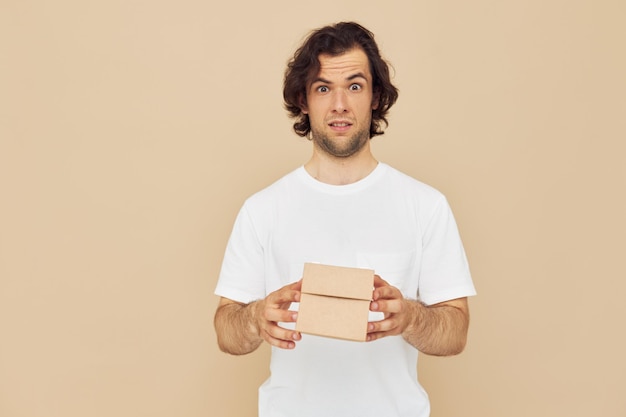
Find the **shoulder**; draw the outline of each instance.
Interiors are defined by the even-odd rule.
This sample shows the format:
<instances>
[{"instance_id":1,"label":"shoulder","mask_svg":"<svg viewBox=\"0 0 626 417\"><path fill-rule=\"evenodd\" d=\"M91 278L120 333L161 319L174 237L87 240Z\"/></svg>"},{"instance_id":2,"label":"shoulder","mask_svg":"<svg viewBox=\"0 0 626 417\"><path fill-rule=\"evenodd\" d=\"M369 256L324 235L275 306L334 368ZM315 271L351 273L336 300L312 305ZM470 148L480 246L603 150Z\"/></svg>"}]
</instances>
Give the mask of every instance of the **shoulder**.
<instances>
[{"instance_id":1,"label":"shoulder","mask_svg":"<svg viewBox=\"0 0 626 417\"><path fill-rule=\"evenodd\" d=\"M426 199L436 201L445 200L445 196L437 189L432 186L421 181L389 165L383 164L387 174L385 176L388 182L388 186L399 188L403 193L417 197L421 199Z\"/></svg>"},{"instance_id":2,"label":"shoulder","mask_svg":"<svg viewBox=\"0 0 626 417\"><path fill-rule=\"evenodd\" d=\"M302 168L298 168L288 173L266 187L249 196L243 204L246 209L255 211L266 207L275 205L280 203L281 199L288 197L295 187L297 187L299 172Z\"/></svg>"},{"instance_id":3,"label":"shoulder","mask_svg":"<svg viewBox=\"0 0 626 417\"><path fill-rule=\"evenodd\" d=\"M386 168L384 187L385 198L404 208L409 212L415 215L419 223L424 224L428 224L434 219L449 212L450 208L447 199L443 193L434 187L392 167L388 166Z\"/></svg>"}]
</instances>

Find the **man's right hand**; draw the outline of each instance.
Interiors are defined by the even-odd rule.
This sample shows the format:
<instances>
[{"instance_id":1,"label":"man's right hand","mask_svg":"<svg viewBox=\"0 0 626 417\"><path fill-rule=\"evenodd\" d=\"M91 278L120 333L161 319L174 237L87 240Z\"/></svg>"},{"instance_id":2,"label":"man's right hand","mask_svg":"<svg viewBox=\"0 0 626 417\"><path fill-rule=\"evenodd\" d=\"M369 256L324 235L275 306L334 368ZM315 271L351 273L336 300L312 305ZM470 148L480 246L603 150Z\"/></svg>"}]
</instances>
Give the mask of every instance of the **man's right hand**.
<instances>
[{"instance_id":1,"label":"man's right hand","mask_svg":"<svg viewBox=\"0 0 626 417\"><path fill-rule=\"evenodd\" d=\"M285 349L295 349L295 342L301 339L300 332L279 326L278 322L295 322L297 318L297 312L288 310L291 302L299 302L300 298L301 285L301 281L287 285L271 293L264 299L247 304L240 303L222 296L215 314L214 323L220 349L225 352L236 355L241 355L249 353L257 349L263 340L273 346Z\"/></svg>"},{"instance_id":2,"label":"man's right hand","mask_svg":"<svg viewBox=\"0 0 626 417\"><path fill-rule=\"evenodd\" d=\"M269 294L265 299L253 302L251 306L253 320L255 321L259 336L268 343L273 346L285 349L291 349L295 348L295 342L301 340L301 333L291 329L287 329L278 325L279 322L296 322L298 313L288 309L292 302L299 302L300 298L302 281L300 281L287 285Z\"/></svg>"}]
</instances>

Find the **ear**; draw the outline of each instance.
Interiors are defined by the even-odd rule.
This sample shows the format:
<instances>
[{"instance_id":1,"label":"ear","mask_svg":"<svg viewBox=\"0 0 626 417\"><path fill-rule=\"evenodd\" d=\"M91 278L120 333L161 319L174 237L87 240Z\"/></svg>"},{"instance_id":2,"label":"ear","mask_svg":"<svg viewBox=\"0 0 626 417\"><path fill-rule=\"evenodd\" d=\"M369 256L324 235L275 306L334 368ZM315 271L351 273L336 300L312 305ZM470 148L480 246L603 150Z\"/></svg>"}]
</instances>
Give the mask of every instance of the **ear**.
<instances>
[{"instance_id":1,"label":"ear","mask_svg":"<svg viewBox=\"0 0 626 417\"><path fill-rule=\"evenodd\" d=\"M305 95L304 94L300 94L299 97L299 106L302 114L308 114L308 108Z\"/></svg>"},{"instance_id":2,"label":"ear","mask_svg":"<svg viewBox=\"0 0 626 417\"><path fill-rule=\"evenodd\" d=\"M377 110L379 106L380 93L378 92L374 92L372 99L372 110Z\"/></svg>"}]
</instances>

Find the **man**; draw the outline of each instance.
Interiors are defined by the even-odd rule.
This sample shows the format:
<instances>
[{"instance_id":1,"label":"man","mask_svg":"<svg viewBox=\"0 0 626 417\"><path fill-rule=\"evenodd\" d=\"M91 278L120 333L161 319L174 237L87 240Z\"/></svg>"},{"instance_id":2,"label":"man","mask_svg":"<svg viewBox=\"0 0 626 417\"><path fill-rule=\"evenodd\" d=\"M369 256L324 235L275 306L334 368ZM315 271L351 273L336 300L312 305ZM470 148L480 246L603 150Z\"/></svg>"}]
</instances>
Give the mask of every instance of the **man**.
<instances>
[{"instance_id":1,"label":"man","mask_svg":"<svg viewBox=\"0 0 626 417\"><path fill-rule=\"evenodd\" d=\"M306 164L247 200L238 215L226 251L216 291L221 298L214 320L220 349L234 355L251 353L264 341L272 345L271 376L259 389L259 416L328 416L424 417L430 415L428 397L417 381L417 351L433 355L455 355L465 348L469 319L467 297L475 294L456 224L445 198L439 192L375 159L370 148L370 138L383 133L387 112L397 99L397 91L390 81L388 69L370 32L356 23L340 23L314 31L295 54L285 74L284 95L287 110L295 118L294 131L312 140L312 156ZM304 262L374 269L375 275L366 342L362 343L301 334L295 330Z\"/></svg>"}]
</instances>

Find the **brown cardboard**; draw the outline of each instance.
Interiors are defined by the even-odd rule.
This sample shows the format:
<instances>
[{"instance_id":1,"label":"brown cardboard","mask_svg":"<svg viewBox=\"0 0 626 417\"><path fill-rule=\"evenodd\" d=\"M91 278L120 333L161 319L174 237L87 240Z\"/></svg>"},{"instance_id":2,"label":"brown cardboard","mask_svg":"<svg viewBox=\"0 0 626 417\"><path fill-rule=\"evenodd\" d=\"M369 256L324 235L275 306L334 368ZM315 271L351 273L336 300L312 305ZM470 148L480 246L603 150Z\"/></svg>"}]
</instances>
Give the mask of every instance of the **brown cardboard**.
<instances>
[{"instance_id":1,"label":"brown cardboard","mask_svg":"<svg viewBox=\"0 0 626 417\"><path fill-rule=\"evenodd\" d=\"M358 341L365 341L367 333L367 326L369 310L373 287L374 271L367 269L343 267L311 263L305 263L304 268L302 286L302 291L296 328L299 332L323 336Z\"/></svg>"}]
</instances>

